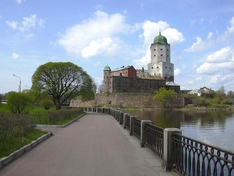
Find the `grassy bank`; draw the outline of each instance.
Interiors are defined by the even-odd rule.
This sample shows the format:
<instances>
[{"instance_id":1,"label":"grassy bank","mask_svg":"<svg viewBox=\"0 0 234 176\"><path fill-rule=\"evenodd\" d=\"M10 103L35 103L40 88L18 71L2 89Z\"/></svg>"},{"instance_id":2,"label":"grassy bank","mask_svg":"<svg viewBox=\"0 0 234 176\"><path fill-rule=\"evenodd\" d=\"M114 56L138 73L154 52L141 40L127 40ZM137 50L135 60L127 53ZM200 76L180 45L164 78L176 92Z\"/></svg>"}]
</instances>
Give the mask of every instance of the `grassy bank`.
<instances>
[{"instance_id":1,"label":"grassy bank","mask_svg":"<svg viewBox=\"0 0 234 176\"><path fill-rule=\"evenodd\" d=\"M43 135L47 133L48 132L38 130L36 129L32 129L31 131L24 135L15 135L12 137L10 137L10 136L3 140L1 140L0 145L0 158L8 156L8 155L17 150L18 150L24 146L30 143Z\"/></svg>"},{"instance_id":2,"label":"grassy bank","mask_svg":"<svg viewBox=\"0 0 234 176\"><path fill-rule=\"evenodd\" d=\"M6 104L0 104L0 158L7 156L14 151L19 149L25 145L30 143L34 140L38 138L47 133L48 132L41 131L37 129L32 128L32 124L45 124L62 125L82 115L83 113L83 108L74 108L70 109L66 108L65 109L57 110L54 107L49 110L45 110L44 108L35 106L32 111L28 114L11 114Z\"/></svg>"}]
</instances>

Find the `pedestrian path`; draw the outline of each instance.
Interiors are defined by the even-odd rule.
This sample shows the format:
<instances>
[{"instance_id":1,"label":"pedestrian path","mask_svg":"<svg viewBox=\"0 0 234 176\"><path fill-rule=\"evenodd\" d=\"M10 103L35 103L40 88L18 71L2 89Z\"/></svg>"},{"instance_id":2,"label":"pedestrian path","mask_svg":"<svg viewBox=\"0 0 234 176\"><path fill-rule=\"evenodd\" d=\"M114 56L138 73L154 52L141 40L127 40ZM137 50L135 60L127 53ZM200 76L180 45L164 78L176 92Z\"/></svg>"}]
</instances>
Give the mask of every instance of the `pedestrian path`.
<instances>
[{"instance_id":1,"label":"pedestrian path","mask_svg":"<svg viewBox=\"0 0 234 176\"><path fill-rule=\"evenodd\" d=\"M129 131L122 128L111 115L101 114L91 114L87 114L66 128L43 128L53 132L53 136L46 140L24 155L0 170L0 175L9 176L91 176L166 176L177 175L169 172L164 172L161 168L161 163L154 154L153 154L146 148L141 148L139 144L139 140L134 137L129 135Z\"/></svg>"}]
</instances>

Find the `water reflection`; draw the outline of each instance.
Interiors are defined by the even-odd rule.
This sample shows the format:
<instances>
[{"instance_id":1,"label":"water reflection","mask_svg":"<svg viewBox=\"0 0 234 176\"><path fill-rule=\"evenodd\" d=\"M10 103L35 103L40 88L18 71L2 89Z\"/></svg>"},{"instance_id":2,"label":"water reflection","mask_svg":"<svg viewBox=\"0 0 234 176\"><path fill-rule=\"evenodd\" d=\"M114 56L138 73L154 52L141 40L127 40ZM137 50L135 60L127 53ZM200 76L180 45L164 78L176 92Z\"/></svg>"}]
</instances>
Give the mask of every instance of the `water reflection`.
<instances>
[{"instance_id":1,"label":"water reflection","mask_svg":"<svg viewBox=\"0 0 234 176\"><path fill-rule=\"evenodd\" d=\"M229 111L217 112L190 111L186 111L164 110L125 110L123 111L128 112L132 115L136 116L141 119L147 119L151 120L153 124L163 128L178 128L182 130L183 135L196 139L209 144L229 150L234 152L234 113Z\"/></svg>"}]
</instances>

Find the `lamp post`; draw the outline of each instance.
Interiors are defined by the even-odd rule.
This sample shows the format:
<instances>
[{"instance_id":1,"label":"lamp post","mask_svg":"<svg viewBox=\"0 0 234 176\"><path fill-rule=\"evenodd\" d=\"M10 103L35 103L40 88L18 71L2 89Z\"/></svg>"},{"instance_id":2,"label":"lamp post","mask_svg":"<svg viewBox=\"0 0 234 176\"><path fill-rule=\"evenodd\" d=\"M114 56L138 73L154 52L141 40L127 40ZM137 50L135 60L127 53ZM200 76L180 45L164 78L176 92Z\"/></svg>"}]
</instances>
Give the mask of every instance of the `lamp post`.
<instances>
[{"instance_id":1,"label":"lamp post","mask_svg":"<svg viewBox=\"0 0 234 176\"><path fill-rule=\"evenodd\" d=\"M20 79L19 86L19 92L21 92L21 78L18 76L14 74L12 75Z\"/></svg>"}]
</instances>

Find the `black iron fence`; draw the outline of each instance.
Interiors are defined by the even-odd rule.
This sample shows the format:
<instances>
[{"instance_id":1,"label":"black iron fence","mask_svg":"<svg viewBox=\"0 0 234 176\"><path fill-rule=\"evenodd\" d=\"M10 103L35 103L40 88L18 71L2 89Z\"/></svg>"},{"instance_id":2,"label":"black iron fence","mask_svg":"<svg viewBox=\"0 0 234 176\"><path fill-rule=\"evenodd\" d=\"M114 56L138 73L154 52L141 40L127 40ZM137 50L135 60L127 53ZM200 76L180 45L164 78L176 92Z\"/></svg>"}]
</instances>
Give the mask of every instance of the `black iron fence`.
<instances>
[{"instance_id":1,"label":"black iron fence","mask_svg":"<svg viewBox=\"0 0 234 176\"><path fill-rule=\"evenodd\" d=\"M234 153L212 146L190 138L181 135L175 134L174 134L173 138L174 142L176 159L175 162L174 166L174 170L179 173L185 175L208 176L212 175L217 176L234 176Z\"/></svg>"},{"instance_id":2,"label":"black iron fence","mask_svg":"<svg viewBox=\"0 0 234 176\"><path fill-rule=\"evenodd\" d=\"M125 116L124 124L124 128L128 129L129 131L130 127L130 116L131 115L127 114Z\"/></svg>"},{"instance_id":3,"label":"black iron fence","mask_svg":"<svg viewBox=\"0 0 234 176\"><path fill-rule=\"evenodd\" d=\"M234 176L234 153L221 149L217 147L206 144L196 140L183 136L181 131L178 129L173 128L173 129L168 128L164 129L156 126L150 123L149 121L141 120L128 114L116 109L110 108L84 108L84 112L92 112L109 114L115 118L119 123L119 124L123 124L124 128L129 130L131 135L133 135L140 139L142 147L146 146L154 152L161 160L163 166L165 170L172 170L180 175L191 176Z\"/></svg>"},{"instance_id":4,"label":"black iron fence","mask_svg":"<svg viewBox=\"0 0 234 176\"><path fill-rule=\"evenodd\" d=\"M141 137L141 120L137 119L139 118L133 117L132 120L132 124L133 128L132 131L133 135L135 135L139 140Z\"/></svg>"},{"instance_id":5,"label":"black iron fence","mask_svg":"<svg viewBox=\"0 0 234 176\"><path fill-rule=\"evenodd\" d=\"M163 132L163 128L161 128L149 123L146 123L145 129L146 133L146 146L148 146L156 155L162 159L163 159L163 145L164 141Z\"/></svg>"}]
</instances>

